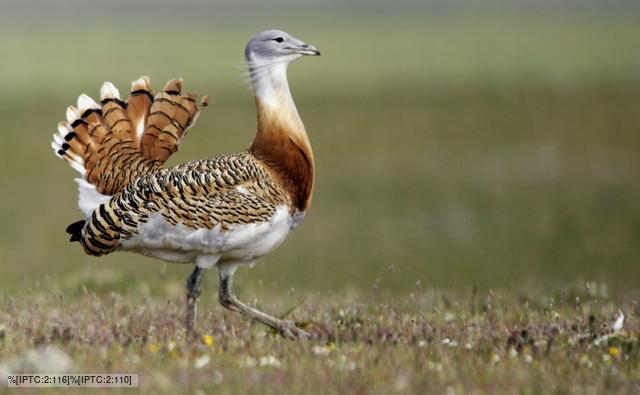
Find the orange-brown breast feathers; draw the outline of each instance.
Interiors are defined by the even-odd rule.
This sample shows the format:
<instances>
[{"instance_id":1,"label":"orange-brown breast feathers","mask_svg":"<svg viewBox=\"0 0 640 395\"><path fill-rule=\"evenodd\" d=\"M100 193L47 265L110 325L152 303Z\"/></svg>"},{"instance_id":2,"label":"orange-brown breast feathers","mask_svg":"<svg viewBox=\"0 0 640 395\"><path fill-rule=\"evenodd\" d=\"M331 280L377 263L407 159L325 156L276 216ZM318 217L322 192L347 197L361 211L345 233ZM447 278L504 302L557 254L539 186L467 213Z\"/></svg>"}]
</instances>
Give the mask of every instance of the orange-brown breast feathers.
<instances>
[{"instance_id":1,"label":"orange-brown breast feathers","mask_svg":"<svg viewBox=\"0 0 640 395\"><path fill-rule=\"evenodd\" d=\"M306 132L299 119L290 119L291 116L298 116L287 111L276 111L263 106L257 98L258 116L258 130L255 138L251 146L250 151L255 157L265 163L272 174L281 184L290 196L293 205L296 210L303 212L307 210L311 203L313 192L315 171L313 153Z\"/></svg>"},{"instance_id":2,"label":"orange-brown breast feathers","mask_svg":"<svg viewBox=\"0 0 640 395\"><path fill-rule=\"evenodd\" d=\"M83 175L85 180L96 186L98 192L107 195L112 195L120 191L133 179L157 170L178 147L181 139L194 123L199 113L199 108L195 103L196 95L192 93L185 96L181 94L182 80L171 80L160 93L154 96L148 77L143 77L133 82L130 96L127 102L122 101L118 90L108 81L101 88L101 105L86 95L81 95L78 100L78 108L70 106L67 111L67 122L61 122L52 146L57 154ZM202 107L207 104L206 96L201 103Z\"/></svg>"}]
</instances>

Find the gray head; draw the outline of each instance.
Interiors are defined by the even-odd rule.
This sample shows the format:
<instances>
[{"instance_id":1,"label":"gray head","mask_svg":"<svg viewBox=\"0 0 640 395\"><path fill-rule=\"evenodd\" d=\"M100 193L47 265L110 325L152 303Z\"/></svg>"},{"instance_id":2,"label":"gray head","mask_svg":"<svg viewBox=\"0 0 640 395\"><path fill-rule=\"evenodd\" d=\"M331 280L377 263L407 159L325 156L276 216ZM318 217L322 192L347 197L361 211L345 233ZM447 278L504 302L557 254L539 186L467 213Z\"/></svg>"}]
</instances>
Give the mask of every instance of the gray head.
<instances>
[{"instance_id":1,"label":"gray head","mask_svg":"<svg viewBox=\"0 0 640 395\"><path fill-rule=\"evenodd\" d=\"M308 55L317 56L321 53L313 46L293 37L284 31L276 30L266 30L255 35L246 46L245 53L246 60L251 63L265 64L276 63L289 63L303 55Z\"/></svg>"}]
</instances>

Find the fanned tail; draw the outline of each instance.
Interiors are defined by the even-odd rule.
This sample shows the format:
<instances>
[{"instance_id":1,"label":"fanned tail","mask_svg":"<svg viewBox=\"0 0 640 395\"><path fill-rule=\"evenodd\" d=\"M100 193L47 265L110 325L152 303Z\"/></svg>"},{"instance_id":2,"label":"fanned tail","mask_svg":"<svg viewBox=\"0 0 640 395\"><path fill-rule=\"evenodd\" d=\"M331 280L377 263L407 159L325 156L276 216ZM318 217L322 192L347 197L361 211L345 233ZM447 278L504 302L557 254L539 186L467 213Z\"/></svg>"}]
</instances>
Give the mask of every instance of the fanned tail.
<instances>
[{"instance_id":1,"label":"fanned tail","mask_svg":"<svg viewBox=\"0 0 640 395\"><path fill-rule=\"evenodd\" d=\"M199 114L199 108L196 102L197 95L190 91L186 96L182 95L183 79L169 81L160 93L155 96L151 105L146 129L141 139L141 149L145 157L164 162L176 151L181 140L189 129L195 122ZM208 97L204 96L200 105L205 107L208 103Z\"/></svg>"},{"instance_id":2,"label":"fanned tail","mask_svg":"<svg viewBox=\"0 0 640 395\"><path fill-rule=\"evenodd\" d=\"M82 175L78 180L80 191L79 206L87 218L98 207L136 178L158 170L167 159L177 150L181 140L196 120L202 107L207 105L207 96L203 98L200 105L196 104L196 93L182 94L182 80L170 80L161 92L154 96L148 77L142 77L132 83L131 93L127 102L123 101L117 88L111 82L105 82L100 89L100 105L84 93L78 98L77 107L71 106L67 109L67 121L58 123L58 132L53 137L52 147L55 153Z\"/></svg>"}]
</instances>

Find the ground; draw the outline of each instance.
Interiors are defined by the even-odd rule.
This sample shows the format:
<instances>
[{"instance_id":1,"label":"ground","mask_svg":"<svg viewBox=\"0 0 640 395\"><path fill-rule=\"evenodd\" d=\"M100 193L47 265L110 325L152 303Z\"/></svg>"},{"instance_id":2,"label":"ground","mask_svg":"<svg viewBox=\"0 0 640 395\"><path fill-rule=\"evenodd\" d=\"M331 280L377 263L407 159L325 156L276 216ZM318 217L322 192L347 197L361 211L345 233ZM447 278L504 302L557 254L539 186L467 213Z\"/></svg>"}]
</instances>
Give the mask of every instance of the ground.
<instances>
[{"instance_id":1,"label":"ground","mask_svg":"<svg viewBox=\"0 0 640 395\"><path fill-rule=\"evenodd\" d=\"M523 292L498 293L469 290L468 294L419 289L405 297L392 297L379 294L309 294L302 300L290 294L266 301L260 300L257 305L270 311L284 312L318 335L318 340L290 342L240 315L221 309L213 296L201 300L198 338L194 343L186 340L183 324L184 307L182 299L114 293L99 295L85 290L66 294L48 293L7 296L0 301L0 369L15 366L32 350L54 350L63 352L72 361L50 362L49 369L60 363L70 372L135 373L139 375L139 393L190 393L307 394L472 393L483 394L506 393L636 393L640 390L639 307L636 301L615 302L602 295L598 285L566 290L539 297ZM93 392L115 394L120 390L108 389ZM615 326L621 312L625 317L624 324Z\"/></svg>"}]
</instances>

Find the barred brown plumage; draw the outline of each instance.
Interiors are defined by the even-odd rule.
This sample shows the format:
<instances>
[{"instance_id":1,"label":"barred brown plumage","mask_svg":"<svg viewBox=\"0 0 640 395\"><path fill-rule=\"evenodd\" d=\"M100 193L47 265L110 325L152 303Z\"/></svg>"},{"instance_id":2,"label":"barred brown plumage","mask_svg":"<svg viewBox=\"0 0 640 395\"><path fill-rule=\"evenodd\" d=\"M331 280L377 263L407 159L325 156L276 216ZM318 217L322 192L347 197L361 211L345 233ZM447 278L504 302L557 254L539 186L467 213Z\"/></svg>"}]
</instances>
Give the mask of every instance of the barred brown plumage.
<instances>
[{"instance_id":1,"label":"barred brown plumage","mask_svg":"<svg viewBox=\"0 0 640 395\"><path fill-rule=\"evenodd\" d=\"M287 193L250 153L244 152L239 154L223 155L209 159L182 164L171 169L162 169L147 176L139 177L129 184L118 194L94 211L87 225L91 232L85 232L81 241L87 253L93 255L103 255L111 252L138 233L139 224L147 222L152 213L161 213L164 220L173 225L181 224L188 228L199 229L212 229L218 224L223 232L233 225L267 221L274 215L277 205L290 205L290 199ZM245 195L235 190L239 185L251 193Z\"/></svg>"},{"instance_id":2,"label":"barred brown plumage","mask_svg":"<svg viewBox=\"0 0 640 395\"><path fill-rule=\"evenodd\" d=\"M239 265L250 263L276 248L305 215L311 202L315 169L309 140L290 93L286 76L286 65L303 55L320 55L315 48L280 31L265 31L255 36L248 44L245 52L254 90L258 115L258 129L253 143L247 151L185 163L168 169L162 165L177 149L182 139L198 118L201 106L207 106L207 96L197 105L195 93L182 94L183 80L171 80L154 96L148 76L133 82L129 99L124 103L114 85L106 81L101 88L100 106L87 95L79 96L77 109L71 105L67 111L67 122L61 122L52 144L55 152L84 177L77 179L80 190L79 205L86 218L67 227L73 241L79 241L88 255L98 256L121 250L136 252L168 261L195 263L196 267L188 283L187 329L193 329L195 324L195 305L203 270L215 266L220 272L220 301L224 306L251 316L290 337L308 336L306 332L285 321L277 319L243 304L231 292L231 278Z\"/></svg>"}]
</instances>

